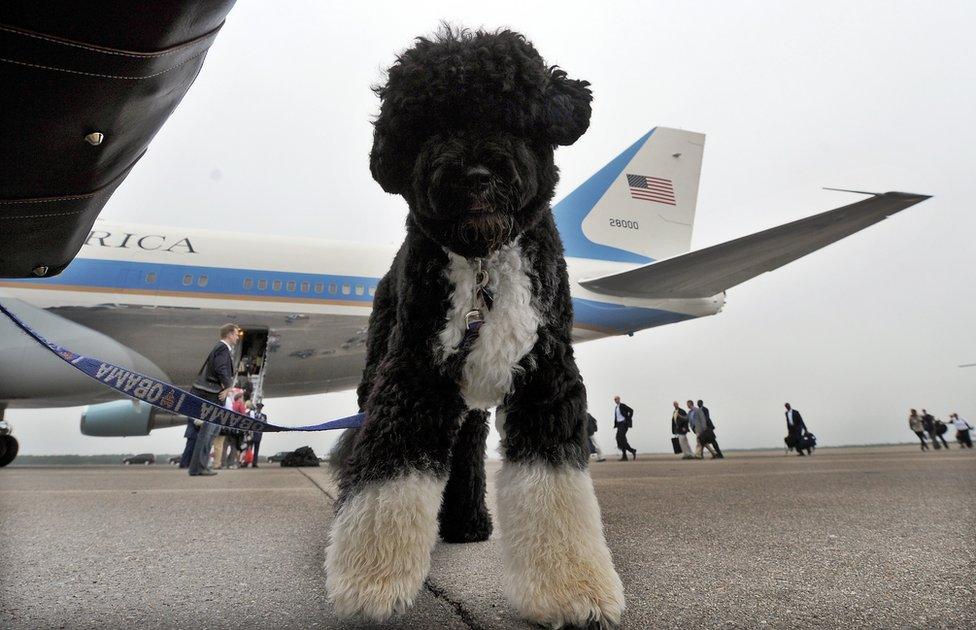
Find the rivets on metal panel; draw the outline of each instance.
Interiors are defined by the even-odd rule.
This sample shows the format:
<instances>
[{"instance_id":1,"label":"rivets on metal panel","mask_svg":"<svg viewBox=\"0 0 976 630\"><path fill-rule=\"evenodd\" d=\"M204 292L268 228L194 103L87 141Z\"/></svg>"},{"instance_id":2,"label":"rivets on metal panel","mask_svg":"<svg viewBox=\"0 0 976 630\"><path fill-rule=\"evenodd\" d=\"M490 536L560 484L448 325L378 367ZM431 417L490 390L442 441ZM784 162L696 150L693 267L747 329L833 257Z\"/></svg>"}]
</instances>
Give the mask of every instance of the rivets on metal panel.
<instances>
[{"instance_id":1,"label":"rivets on metal panel","mask_svg":"<svg viewBox=\"0 0 976 630\"><path fill-rule=\"evenodd\" d=\"M85 141L93 146L97 146L101 144L104 139L104 135L100 132L93 132L85 135Z\"/></svg>"}]
</instances>

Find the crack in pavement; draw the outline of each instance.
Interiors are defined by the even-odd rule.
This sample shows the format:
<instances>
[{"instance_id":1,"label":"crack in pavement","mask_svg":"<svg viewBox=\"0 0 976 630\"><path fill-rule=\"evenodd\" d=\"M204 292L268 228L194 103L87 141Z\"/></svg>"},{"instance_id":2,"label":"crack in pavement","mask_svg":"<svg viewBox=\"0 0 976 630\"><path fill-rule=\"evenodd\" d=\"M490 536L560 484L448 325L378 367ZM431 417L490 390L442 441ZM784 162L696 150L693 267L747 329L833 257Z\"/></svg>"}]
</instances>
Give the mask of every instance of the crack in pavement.
<instances>
[{"instance_id":1,"label":"crack in pavement","mask_svg":"<svg viewBox=\"0 0 976 630\"><path fill-rule=\"evenodd\" d=\"M295 470L301 474L307 479L332 501L334 502L336 498L312 477L306 473L300 468L296 466Z\"/></svg>"},{"instance_id":2,"label":"crack in pavement","mask_svg":"<svg viewBox=\"0 0 976 630\"><path fill-rule=\"evenodd\" d=\"M466 610L460 602L452 600L447 594L445 590L438 587L429 578L424 581L424 588L436 598L441 600L453 607L456 613L467 627L473 630L487 630L484 626L480 625L475 619L471 613Z\"/></svg>"}]
</instances>

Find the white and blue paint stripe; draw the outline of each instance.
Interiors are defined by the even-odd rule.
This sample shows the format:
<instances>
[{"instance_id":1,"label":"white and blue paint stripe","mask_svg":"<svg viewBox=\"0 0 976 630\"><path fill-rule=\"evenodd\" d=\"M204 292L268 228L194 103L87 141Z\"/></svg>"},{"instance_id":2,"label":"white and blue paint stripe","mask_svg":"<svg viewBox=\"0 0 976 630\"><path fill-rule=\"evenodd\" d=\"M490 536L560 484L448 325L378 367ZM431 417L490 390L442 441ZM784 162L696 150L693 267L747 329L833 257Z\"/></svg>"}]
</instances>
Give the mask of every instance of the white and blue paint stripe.
<instances>
[{"instance_id":1,"label":"white and blue paint stripe","mask_svg":"<svg viewBox=\"0 0 976 630\"><path fill-rule=\"evenodd\" d=\"M72 290L209 299L225 299L286 302L296 304L329 304L371 307L373 299L371 294L380 280L376 277L349 275L301 273L260 270L78 258L61 275L50 278L6 279L0 282L0 287ZM664 310L623 305L582 298L573 297L574 327L612 334L625 334L643 329L690 319L695 316ZM183 282L188 275L191 280L188 285ZM302 291L303 284L308 287L309 291ZM207 278L201 287L200 278ZM323 289L316 293L317 284Z\"/></svg>"}]
</instances>

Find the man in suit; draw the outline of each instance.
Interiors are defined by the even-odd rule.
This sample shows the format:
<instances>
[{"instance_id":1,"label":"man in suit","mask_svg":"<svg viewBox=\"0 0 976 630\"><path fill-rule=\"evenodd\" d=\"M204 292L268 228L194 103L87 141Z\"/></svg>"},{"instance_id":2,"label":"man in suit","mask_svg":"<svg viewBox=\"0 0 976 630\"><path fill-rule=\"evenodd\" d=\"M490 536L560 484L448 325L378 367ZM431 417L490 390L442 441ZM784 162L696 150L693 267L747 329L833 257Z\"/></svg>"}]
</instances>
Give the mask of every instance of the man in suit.
<instances>
[{"instance_id":1,"label":"man in suit","mask_svg":"<svg viewBox=\"0 0 976 630\"><path fill-rule=\"evenodd\" d=\"M801 447L801 439L808 431L801 415L799 411L792 408L790 403L785 403L785 411L788 433L788 445L796 449L799 456L805 456ZM808 454L812 454L812 449L807 448Z\"/></svg>"},{"instance_id":2,"label":"man in suit","mask_svg":"<svg viewBox=\"0 0 976 630\"><path fill-rule=\"evenodd\" d=\"M219 331L220 339L210 352L191 389L191 393L217 405L221 405L220 394L231 387L234 382L233 354L240 337L240 329L234 324L224 324ZM195 424L197 431L196 440L189 462L188 471L190 476L209 476L218 474L209 468L208 463L213 440L221 427L215 424L196 421L189 424Z\"/></svg>"},{"instance_id":3,"label":"man in suit","mask_svg":"<svg viewBox=\"0 0 976 630\"><path fill-rule=\"evenodd\" d=\"M614 426L616 430L616 440L618 449L622 451L622 456L619 461L628 461L627 453L630 452L636 461L636 450L631 447L626 436L628 429L632 427L633 410L625 404L621 403L619 395L614 397L615 406L614 413Z\"/></svg>"},{"instance_id":4,"label":"man in suit","mask_svg":"<svg viewBox=\"0 0 976 630\"><path fill-rule=\"evenodd\" d=\"M682 459L693 459L692 452L687 437L689 430L688 415L681 407L678 401L673 401L673 410L671 425L672 431L672 435L677 438L682 454Z\"/></svg>"},{"instance_id":5,"label":"man in suit","mask_svg":"<svg viewBox=\"0 0 976 630\"><path fill-rule=\"evenodd\" d=\"M713 447L715 451L714 457L719 458L724 458L715 435L715 427L710 416L709 408L705 407L702 400L698 400L697 405L704 416L706 425L708 432L709 442Z\"/></svg>"},{"instance_id":6,"label":"man in suit","mask_svg":"<svg viewBox=\"0 0 976 630\"><path fill-rule=\"evenodd\" d=\"M717 457L715 449L712 445L709 431L705 416L702 412L700 408L696 407L694 401L688 399L687 404L688 411L687 415L690 428L696 434L696 441L695 458L702 459L704 450L707 448L713 458Z\"/></svg>"}]
</instances>

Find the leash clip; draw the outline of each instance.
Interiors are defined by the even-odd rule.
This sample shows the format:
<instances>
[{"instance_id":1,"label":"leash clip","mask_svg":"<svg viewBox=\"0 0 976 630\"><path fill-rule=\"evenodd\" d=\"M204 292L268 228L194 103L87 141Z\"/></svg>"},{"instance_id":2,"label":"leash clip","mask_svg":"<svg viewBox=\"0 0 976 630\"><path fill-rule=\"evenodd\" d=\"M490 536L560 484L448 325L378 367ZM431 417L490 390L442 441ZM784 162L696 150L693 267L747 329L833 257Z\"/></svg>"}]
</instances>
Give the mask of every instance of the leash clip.
<instances>
[{"instance_id":1,"label":"leash clip","mask_svg":"<svg viewBox=\"0 0 976 630\"><path fill-rule=\"evenodd\" d=\"M493 307L493 295L487 287L490 280L490 276L487 270L484 269L482 259L476 259L475 280L472 295L472 302L475 308L484 307L489 310Z\"/></svg>"},{"instance_id":2,"label":"leash clip","mask_svg":"<svg viewBox=\"0 0 976 630\"><path fill-rule=\"evenodd\" d=\"M473 324L480 323L484 323L483 314L481 310L476 308L476 309L469 310L465 316L465 324L467 328L471 328Z\"/></svg>"}]
</instances>

